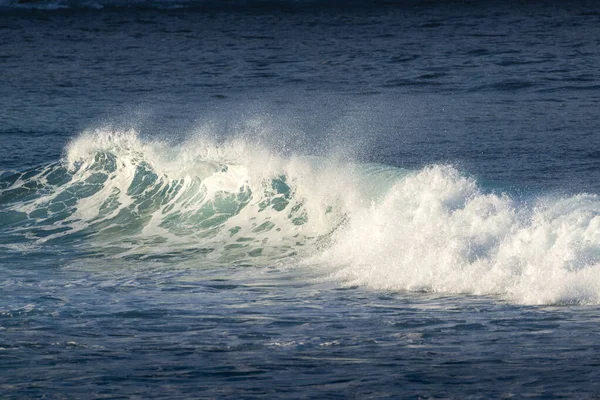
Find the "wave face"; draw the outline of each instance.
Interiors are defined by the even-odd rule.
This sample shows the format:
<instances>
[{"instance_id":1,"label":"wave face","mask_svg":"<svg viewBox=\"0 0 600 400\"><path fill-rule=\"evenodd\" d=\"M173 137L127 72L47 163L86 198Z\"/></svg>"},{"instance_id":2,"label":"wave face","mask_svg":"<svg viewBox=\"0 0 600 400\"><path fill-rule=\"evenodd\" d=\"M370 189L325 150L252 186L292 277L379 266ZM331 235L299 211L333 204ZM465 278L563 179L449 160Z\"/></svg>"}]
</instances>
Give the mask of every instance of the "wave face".
<instances>
[{"instance_id":1,"label":"wave face","mask_svg":"<svg viewBox=\"0 0 600 400\"><path fill-rule=\"evenodd\" d=\"M312 166L309 161L292 158L286 159L241 139L219 144L206 139L193 139L177 146L141 140L135 131L119 132L101 130L85 133L68 145L64 161L24 172L3 177L0 195L1 221L17 239L39 243L69 243L90 245L104 255L148 258L210 253L210 262L240 262L251 257L277 258L295 255L305 246L317 243L342 221L344 206L339 206L344 184L329 167Z\"/></svg>"},{"instance_id":2,"label":"wave face","mask_svg":"<svg viewBox=\"0 0 600 400\"><path fill-rule=\"evenodd\" d=\"M135 131L99 130L82 134L69 145L62 161L17 173L4 173L0 178L0 229L4 243L27 243L37 246L78 246L98 256L147 260L191 260L197 266L216 267L226 265L300 265L315 269L325 278L385 291L423 291L497 296L519 304L600 304L600 197L588 194L566 197L539 197L518 201L505 194L487 192L452 166L431 166L412 172L375 164L360 165L306 157L286 157L244 139L222 142L197 137L178 145L140 139Z\"/></svg>"}]
</instances>

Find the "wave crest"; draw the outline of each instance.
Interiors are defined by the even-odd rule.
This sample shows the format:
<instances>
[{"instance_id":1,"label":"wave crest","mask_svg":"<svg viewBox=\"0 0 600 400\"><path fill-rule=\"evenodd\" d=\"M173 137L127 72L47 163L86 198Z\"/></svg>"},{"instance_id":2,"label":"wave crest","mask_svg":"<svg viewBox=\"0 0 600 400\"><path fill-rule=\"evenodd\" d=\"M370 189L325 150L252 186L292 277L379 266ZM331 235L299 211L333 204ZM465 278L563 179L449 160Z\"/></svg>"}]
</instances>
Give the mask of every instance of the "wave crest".
<instances>
[{"instance_id":1,"label":"wave crest","mask_svg":"<svg viewBox=\"0 0 600 400\"><path fill-rule=\"evenodd\" d=\"M173 254L181 251L226 254L228 260L240 260L248 256L263 256L267 253L280 257L298 253L299 247L316 241L338 224L342 217L333 207L341 198L334 192L315 186L328 180L329 170L323 170L295 157L285 159L255 144L242 140L219 143L201 138L192 139L176 147L165 142L141 140L136 131L118 131L98 130L83 134L68 145L64 162L52 164L4 179L7 186L0 195L3 219L14 231L36 241L69 242L85 239L110 250L110 255L147 257L158 254ZM343 184L331 175L328 189Z\"/></svg>"},{"instance_id":2,"label":"wave crest","mask_svg":"<svg viewBox=\"0 0 600 400\"><path fill-rule=\"evenodd\" d=\"M98 256L141 259L182 259L213 267L235 264L269 265L274 262L315 267L322 275L351 285L361 285L377 290L404 290L501 296L509 301L524 304L600 304L600 197L588 194L565 197L534 197L522 199L482 190L474 179L465 176L452 166L433 165L414 172L376 164L345 164L326 159L282 155L249 140L235 139L224 143L198 136L178 145L142 139L135 131L99 130L85 133L69 144L63 161L0 177L0 232L5 242L82 246Z\"/></svg>"}]
</instances>

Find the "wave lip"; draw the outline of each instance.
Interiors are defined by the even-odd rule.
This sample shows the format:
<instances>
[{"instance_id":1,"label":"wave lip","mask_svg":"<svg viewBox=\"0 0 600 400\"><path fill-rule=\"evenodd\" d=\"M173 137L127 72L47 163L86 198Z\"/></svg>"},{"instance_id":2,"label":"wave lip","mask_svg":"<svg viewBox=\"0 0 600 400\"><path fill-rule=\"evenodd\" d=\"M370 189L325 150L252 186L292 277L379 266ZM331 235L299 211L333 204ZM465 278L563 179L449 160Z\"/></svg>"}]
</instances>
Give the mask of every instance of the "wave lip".
<instances>
[{"instance_id":1,"label":"wave lip","mask_svg":"<svg viewBox=\"0 0 600 400\"><path fill-rule=\"evenodd\" d=\"M135 131L98 130L84 133L69 144L63 161L4 178L0 195L1 222L15 235L41 243L81 243L92 244L106 255L146 258L169 254L202 254L237 262L250 257L262 257L263 263L270 256L278 258L296 254L318 241L340 223L344 207L337 207L344 180L332 175L330 169L315 166L306 160L295 157L284 158L265 148L241 139L220 143L204 138L193 138L179 145L141 139Z\"/></svg>"}]
</instances>

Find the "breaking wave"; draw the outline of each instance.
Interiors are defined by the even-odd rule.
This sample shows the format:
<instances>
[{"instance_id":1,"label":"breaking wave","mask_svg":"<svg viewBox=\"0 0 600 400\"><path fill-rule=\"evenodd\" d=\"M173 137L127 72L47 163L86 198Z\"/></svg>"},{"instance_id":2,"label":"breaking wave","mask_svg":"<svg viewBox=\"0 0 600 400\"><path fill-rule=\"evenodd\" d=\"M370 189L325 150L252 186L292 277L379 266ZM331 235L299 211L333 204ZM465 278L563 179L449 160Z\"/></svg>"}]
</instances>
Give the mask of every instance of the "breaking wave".
<instances>
[{"instance_id":1,"label":"breaking wave","mask_svg":"<svg viewBox=\"0 0 600 400\"><path fill-rule=\"evenodd\" d=\"M243 139L221 142L197 137L178 145L141 139L135 131L99 130L82 134L69 145L63 160L19 173L5 173L0 178L0 230L4 243L33 243L40 246L82 246L98 256L139 259L192 259L200 265L214 266L237 264L266 265L277 263L315 268L323 277L378 290L395 291L403 290L494 295L519 304L600 304L600 197L590 194L562 197L534 197L519 200L505 194L483 190L475 180L460 173L454 166L433 165L412 172L378 164L354 164L328 159L283 155Z\"/></svg>"},{"instance_id":2,"label":"breaking wave","mask_svg":"<svg viewBox=\"0 0 600 400\"><path fill-rule=\"evenodd\" d=\"M250 257L285 257L297 254L303 246L317 243L345 218L345 207L339 205L344 184L330 167L314 165L307 159L281 157L260 146L239 139L220 144L204 138L192 139L178 146L156 141L142 141L135 131L117 132L102 130L83 134L68 145L64 160L20 173L5 175L0 182L0 222L20 241L33 241L37 243L70 243L92 245L104 255L118 256L157 257L195 253L212 254L210 262L240 260Z\"/></svg>"}]
</instances>

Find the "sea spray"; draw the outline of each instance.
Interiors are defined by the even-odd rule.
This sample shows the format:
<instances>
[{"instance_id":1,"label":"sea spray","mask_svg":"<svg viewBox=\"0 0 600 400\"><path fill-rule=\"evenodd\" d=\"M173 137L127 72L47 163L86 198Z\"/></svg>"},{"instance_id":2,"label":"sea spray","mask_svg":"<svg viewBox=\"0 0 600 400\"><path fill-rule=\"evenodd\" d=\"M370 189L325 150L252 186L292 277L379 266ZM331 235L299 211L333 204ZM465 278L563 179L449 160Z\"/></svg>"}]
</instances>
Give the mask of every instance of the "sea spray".
<instances>
[{"instance_id":1,"label":"sea spray","mask_svg":"<svg viewBox=\"0 0 600 400\"><path fill-rule=\"evenodd\" d=\"M141 139L136 131L117 131L101 129L82 134L68 145L63 162L41 167L5 178L5 188L0 194L0 205L5 225L18 235L41 242L64 243L80 242L92 246L104 255L148 257L158 254L197 251L219 258L222 263L241 262L247 257L260 258L265 262L273 257L291 256L301 252L301 248L330 233L333 226L338 226L348 206L339 205L352 199L343 191L352 185L341 179L330 161L318 166L309 160L296 157L285 158L255 143L240 139L218 142L202 137L193 137L181 145Z\"/></svg>"},{"instance_id":2,"label":"sea spray","mask_svg":"<svg viewBox=\"0 0 600 400\"><path fill-rule=\"evenodd\" d=\"M406 177L395 184L381 202L352 213L351 222L334 235L332 246L307 262L318 263L331 272L330 276L351 285L362 285L378 290L396 291L408 290L485 295L498 295L512 302L527 304L598 303L600 299L600 197L586 194L563 198L538 198L525 203L517 203L508 196L482 192L474 180L462 176L455 168L447 166L431 166Z\"/></svg>"},{"instance_id":3,"label":"sea spray","mask_svg":"<svg viewBox=\"0 0 600 400\"><path fill-rule=\"evenodd\" d=\"M565 197L540 196L517 200L506 194L487 191L452 166L434 165L413 172L383 165L343 163L332 159L281 154L249 139L218 141L199 134L179 144L141 138L137 132L102 129L83 133L68 145L62 161L2 176L0 190L0 222L5 243L27 243L32 246L77 246L96 256L145 260L175 258L190 261L199 267L219 268L231 265L265 266L279 264L307 267L326 279L386 291L420 291L493 295L520 304L600 304L600 197L588 194Z\"/></svg>"}]
</instances>

